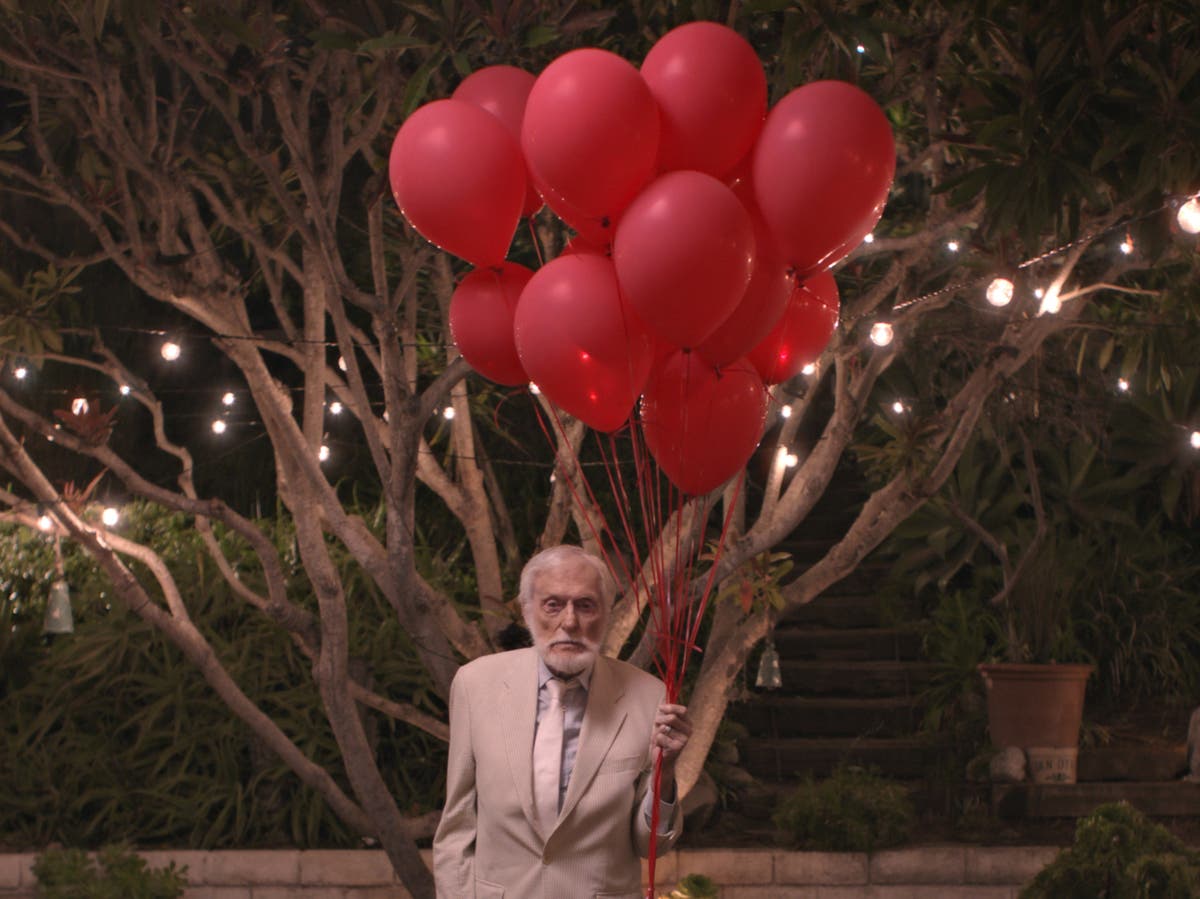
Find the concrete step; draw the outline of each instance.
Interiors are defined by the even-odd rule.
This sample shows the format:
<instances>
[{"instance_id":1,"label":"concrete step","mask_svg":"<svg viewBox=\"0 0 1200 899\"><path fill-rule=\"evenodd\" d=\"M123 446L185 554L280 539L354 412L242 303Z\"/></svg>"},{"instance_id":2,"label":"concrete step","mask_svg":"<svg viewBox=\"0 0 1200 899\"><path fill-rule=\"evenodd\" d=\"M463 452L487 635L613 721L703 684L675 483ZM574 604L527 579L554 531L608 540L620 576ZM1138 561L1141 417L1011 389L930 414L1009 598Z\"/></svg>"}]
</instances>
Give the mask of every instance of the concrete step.
<instances>
[{"instance_id":1,"label":"concrete step","mask_svg":"<svg viewBox=\"0 0 1200 899\"><path fill-rule=\"evenodd\" d=\"M1126 801L1147 815L1154 817L1200 816L1200 784L1182 781L1160 782L1107 782L1064 784L998 784L992 786L992 805L997 814L1005 818L1039 818L1082 817L1088 815L1099 805L1110 802Z\"/></svg>"},{"instance_id":2,"label":"concrete step","mask_svg":"<svg viewBox=\"0 0 1200 899\"><path fill-rule=\"evenodd\" d=\"M883 776L900 779L920 778L943 750L925 739L909 738L827 738L811 739L789 738L752 738L739 741L745 769L756 777L777 781L827 776L841 763L877 768Z\"/></svg>"},{"instance_id":3,"label":"concrete step","mask_svg":"<svg viewBox=\"0 0 1200 899\"><path fill-rule=\"evenodd\" d=\"M826 594L784 615L779 622L779 629L783 629L792 624L833 628L876 628L881 626L881 612L878 598L866 593L838 595Z\"/></svg>"},{"instance_id":4,"label":"concrete step","mask_svg":"<svg viewBox=\"0 0 1200 899\"><path fill-rule=\"evenodd\" d=\"M846 660L781 660L782 689L789 694L856 697L916 696L930 683L937 670L935 664L922 662L871 660L864 661Z\"/></svg>"},{"instance_id":5,"label":"concrete step","mask_svg":"<svg viewBox=\"0 0 1200 899\"><path fill-rule=\"evenodd\" d=\"M752 734L774 737L862 736L895 736L912 733L918 722L919 711L909 697L803 697L760 694L755 700L730 709L731 717L743 724Z\"/></svg>"},{"instance_id":6,"label":"concrete step","mask_svg":"<svg viewBox=\"0 0 1200 899\"><path fill-rule=\"evenodd\" d=\"M918 658L921 648L922 635L914 628L833 628L821 626L802 627L790 626L775 629L774 639L777 648L783 658L850 659L862 660L877 659L912 660Z\"/></svg>"}]
</instances>

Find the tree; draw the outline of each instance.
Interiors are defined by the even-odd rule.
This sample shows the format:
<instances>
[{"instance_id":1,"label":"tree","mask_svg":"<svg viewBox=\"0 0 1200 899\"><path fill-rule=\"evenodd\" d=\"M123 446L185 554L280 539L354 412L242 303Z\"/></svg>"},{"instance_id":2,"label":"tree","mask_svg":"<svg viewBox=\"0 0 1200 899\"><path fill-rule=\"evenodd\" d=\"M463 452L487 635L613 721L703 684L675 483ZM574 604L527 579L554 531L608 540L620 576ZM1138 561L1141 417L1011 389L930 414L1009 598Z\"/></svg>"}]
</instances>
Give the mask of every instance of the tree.
<instances>
[{"instance_id":1,"label":"tree","mask_svg":"<svg viewBox=\"0 0 1200 899\"><path fill-rule=\"evenodd\" d=\"M568 476L542 496L547 514L526 534L533 481L515 489L492 462L488 425L530 411L473 376L449 344L445 318L456 266L405 228L387 195L386 153L401 117L484 63L539 66L574 45L601 44L638 61L653 39L680 21L722 14L711 3L658 4L621 11L574 3L351 5L335 12L315 2L154 4L51 1L0 12L0 76L8 105L0 151L7 267L3 352L82 378L109 397L125 384L173 468L171 488L145 473L149 453L114 449L135 413L104 406L77 414L6 384L0 390L0 460L14 483L0 491L7 517L34 527L40 505L113 581L117 596L179 647L229 706L358 832L378 838L413 896L434 894L413 842L430 824L404 815L384 787L363 728L362 707L444 736L445 723L371 689L354 671L346 633L347 592L333 554L347 553L386 599L443 691L461 661L490 651L507 619L506 586L532 544L553 544L600 512L571 504ZM885 107L897 135L898 174L882 227L836 272L843 296L841 323L814 376L775 393L793 413L771 433L769 472L752 499L738 498L734 533L716 574L730 579L793 532L818 502L883 397L907 381L915 412L885 443L894 464L832 548L781 589L787 608L804 604L847 575L948 477L981 419L1031 384L1047 356L1081 334L1106 337L1082 346L1083 359L1125 350L1117 337L1144 322L1194 316L1194 246L1171 229L1171 201L1197 189L1200 88L1196 20L1188 2L1014 5L980 0L971 4L732 4L724 18L749 37L764 59L776 99L788 88L824 76L859 82ZM99 523L55 483L55 471L105 470L132 494L192 516L209 552L237 594L287 631L307 654L344 761L344 777L315 766L239 688L188 616L188 603L153 552ZM143 363L123 356L101 311L70 296L80 283L128 284L150 329L198 334L243 382L269 442L277 498L294 522L299 555L318 604L310 611L289 598L278 552L245 509L196 488L194 453ZM718 603L690 703L699 727L679 770L685 792L695 780L741 667L770 624L764 604ZM379 526L358 514L349 488L329 482L320 459L329 396L346 407L365 452L359 481L379 493ZM419 522L447 520L468 551L477 589L468 603L443 591L419 563ZM642 618L635 590L626 590L616 608L608 650L622 651ZM216 531L236 533L254 552L259 569L238 572L223 554ZM1013 276L1016 299L999 311L979 303L985 285L999 271ZM585 436L582 425L567 420L553 452L564 474ZM794 472L774 462L773 448L812 439ZM873 323L887 320L895 338L882 348L864 339ZM535 239L552 247L563 237L543 215ZM1128 232L1132 254L1112 251ZM647 663L645 640L630 655Z\"/></svg>"}]
</instances>

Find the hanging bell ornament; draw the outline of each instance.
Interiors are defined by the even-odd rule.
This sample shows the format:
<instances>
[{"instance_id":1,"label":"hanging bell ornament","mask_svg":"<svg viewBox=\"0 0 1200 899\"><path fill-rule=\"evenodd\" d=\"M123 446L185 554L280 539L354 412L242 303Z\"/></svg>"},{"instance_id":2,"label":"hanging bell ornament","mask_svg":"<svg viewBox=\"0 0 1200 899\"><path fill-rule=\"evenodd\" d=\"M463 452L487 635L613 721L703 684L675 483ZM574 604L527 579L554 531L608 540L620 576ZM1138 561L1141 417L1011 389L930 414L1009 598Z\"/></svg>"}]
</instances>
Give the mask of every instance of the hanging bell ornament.
<instances>
[{"instance_id":1,"label":"hanging bell ornament","mask_svg":"<svg viewBox=\"0 0 1200 899\"><path fill-rule=\"evenodd\" d=\"M43 625L43 633L52 634L69 634L74 632L74 624L68 584L65 579L59 578L52 583L48 600L46 606Z\"/></svg>"},{"instance_id":2,"label":"hanging bell ornament","mask_svg":"<svg viewBox=\"0 0 1200 899\"><path fill-rule=\"evenodd\" d=\"M776 690L782 688L782 680L779 654L774 644L773 637L769 637L765 644L759 664L755 683L757 687L769 690Z\"/></svg>"}]
</instances>

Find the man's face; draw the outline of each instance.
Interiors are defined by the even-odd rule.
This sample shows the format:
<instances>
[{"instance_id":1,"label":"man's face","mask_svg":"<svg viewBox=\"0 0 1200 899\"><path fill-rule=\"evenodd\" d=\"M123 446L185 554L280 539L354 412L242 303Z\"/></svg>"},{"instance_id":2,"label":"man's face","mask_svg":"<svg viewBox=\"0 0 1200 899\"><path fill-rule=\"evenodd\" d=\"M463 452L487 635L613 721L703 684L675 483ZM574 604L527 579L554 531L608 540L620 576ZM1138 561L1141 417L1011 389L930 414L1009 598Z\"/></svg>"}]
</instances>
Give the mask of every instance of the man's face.
<instances>
[{"instance_id":1,"label":"man's face","mask_svg":"<svg viewBox=\"0 0 1200 899\"><path fill-rule=\"evenodd\" d=\"M557 674L576 675L587 669L596 658L607 627L608 615L599 574L585 562L569 560L543 570L535 577L531 599L523 611L536 648L548 668Z\"/></svg>"}]
</instances>

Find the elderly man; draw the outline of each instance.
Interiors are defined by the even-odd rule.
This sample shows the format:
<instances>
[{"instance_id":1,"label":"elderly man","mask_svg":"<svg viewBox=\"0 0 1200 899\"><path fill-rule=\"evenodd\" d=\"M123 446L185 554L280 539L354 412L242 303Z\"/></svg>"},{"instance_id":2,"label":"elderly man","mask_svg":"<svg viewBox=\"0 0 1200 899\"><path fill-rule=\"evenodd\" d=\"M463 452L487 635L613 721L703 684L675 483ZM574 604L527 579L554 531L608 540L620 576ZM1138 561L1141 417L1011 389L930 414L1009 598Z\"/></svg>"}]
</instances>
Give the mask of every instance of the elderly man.
<instances>
[{"instance_id":1,"label":"elderly man","mask_svg":"<svg viewBox=\"0 0 1200 899\"><path fill-rule=\"evenodd\" d=\"M534 555L522 572L519 597L535 646L480 658L460 668L451 688L447 799L433 845L434 869L439 899L641 899L639 856L648 855L652 802L651 781L656 750L662 750L663 766L658 845L665 852L679 836L682 818L675 798L674 767L692 729L684 707L665 703L663 682L632 665L599 655L615 591L605 563L577 547L563 545Z\"/></svg>"}]
</instances>

